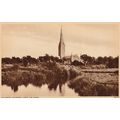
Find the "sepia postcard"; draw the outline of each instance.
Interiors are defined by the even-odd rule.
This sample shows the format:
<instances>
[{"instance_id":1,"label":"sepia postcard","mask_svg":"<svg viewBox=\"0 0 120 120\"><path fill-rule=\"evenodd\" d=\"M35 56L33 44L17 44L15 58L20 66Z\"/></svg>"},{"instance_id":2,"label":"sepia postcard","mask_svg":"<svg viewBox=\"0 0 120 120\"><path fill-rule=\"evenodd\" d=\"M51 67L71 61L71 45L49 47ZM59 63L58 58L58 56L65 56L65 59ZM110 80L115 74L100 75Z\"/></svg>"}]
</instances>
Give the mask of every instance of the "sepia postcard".
<instances>
[{"instance_id":1,"label":"sepia postcard","mask_svg":"<svg viewBox=\"0 0 120 120\"><path fill-rule=\"evenodd\" d=\"M105 22L107 23L92 22L88 23L76 22L50 22L22 23L16 23L12 22L10 23L0 23L0 31L1 53L1 74L0 97L4 98L29 97L37 98L52 97L67 97L71 98L88 97L119 97L119 49L120 23L113 23Z\"/></svg>"}]
</instances>

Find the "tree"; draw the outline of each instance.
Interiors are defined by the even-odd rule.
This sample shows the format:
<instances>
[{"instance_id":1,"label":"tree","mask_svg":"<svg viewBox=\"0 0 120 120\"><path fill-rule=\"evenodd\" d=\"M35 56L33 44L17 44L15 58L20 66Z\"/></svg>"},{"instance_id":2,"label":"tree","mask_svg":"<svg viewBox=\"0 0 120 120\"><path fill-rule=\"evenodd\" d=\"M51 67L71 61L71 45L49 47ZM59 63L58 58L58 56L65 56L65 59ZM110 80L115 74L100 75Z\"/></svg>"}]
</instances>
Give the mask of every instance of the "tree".
<instances>
[{"instance_id":1,"label":"tree","mask_svg":"<svg viewBox=\"0 0 120 120\"><path fill-rule=\"evenodd\" d=\"M80 56L80 57L83 61L85 65L90 64L94 64L95 62L95 58L87 55L88 54L84 54Z\"/></svg>"},{"instance_id":2,"label":"tree","mask_svg":"<svg viewBox=\"0 0 120 120\"><path fill-rule=\"evenodd\" d=\"M100 56L96 59L96 64L104 64L104 58Z\"/></svg>"},{"instance_id":3,"label":"tree","mask_svg":"<svg viewBox=\"0 0 120 120\"><path fill-rule=\"evenodd\" d=\"M30 65L32 62L32 57L28 55L26 58Z\"/></svg>"},{"instance_id":4,"label":"tree","mask_svg":"<svg viewBox=\"0 0 120 120\"><path fill-rule=\"evenodd\" d=\"M116 57L114 58L110 56L109 58L108 56L108 60L107 67L112 68L118 68L119 66L119 57Z\"/></svg>"},{"instance_id":5,"label":"tree","mask_svg":"<svg viewBox=\"0 0 120 120\"><path fill-rule=\"evenodd\" d=\"M87 54L84 54L79 57L83 60L83 61L86 66L88 59L88 58Z\"/></svg>"},{"instance_id":6,"label":"tree","mask_svg":"<svg viewBox=\"0 0 120 120\"><path fill-rule=\"evenodd\" d=\"M74 60L71 64L75 66L83 65L84 64L76 60Z\"/></svg>"},{"instance_id":7,"label":"tree","mask_svg":"<svg viewBox=\"0 0 120 120\"><path fill-rule=\"evenodd\" d=\"M115 68L119 68L119 57L118 56L114 58L114 66Z\"/></svg>"},{"instance_id":8,"label":"tree","mask_svg":"<svg viewBox=\"0 0 120 120\"><path fill-rule=\"evenodd\" d=\"M7 64L12 64L12 62L11 58L7 57L3 58L2 59L2 63Z\"/></svg>"},{"instance_id":9,"label":"tree","mask_svg":"<svg viewBox=\"0 0 120 120\"><path fill-rule=\"evenodd\" d=\"M47 53L44 57L44 59L47 63L48 60L50 63L50 57Z\"/></svg>"},{"instance_id":10,"label":"tree","mask_svg":"<svg viewBox=\"0 0 120 120\"><path fill-rule=\"evenodd\" d=\"M26 57L24 57L22 58L23 64L26 68L28 64L28 61Z\"/></svg>"}]
</instances>

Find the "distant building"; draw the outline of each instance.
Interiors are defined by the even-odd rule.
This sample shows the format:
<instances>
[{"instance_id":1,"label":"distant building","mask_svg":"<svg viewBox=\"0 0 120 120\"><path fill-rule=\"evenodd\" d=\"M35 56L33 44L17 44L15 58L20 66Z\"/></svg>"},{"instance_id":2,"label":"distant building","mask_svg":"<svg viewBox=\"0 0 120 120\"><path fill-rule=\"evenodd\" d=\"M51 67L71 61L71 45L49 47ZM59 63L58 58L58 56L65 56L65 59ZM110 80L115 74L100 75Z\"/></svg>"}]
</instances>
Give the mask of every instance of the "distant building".
<instances>
[{"instance_id":1,"label":"distant building","mask_svg":"<svg viewBox=\"0 0 120 120\"><path fill-rule=\"evenodd\" d=\"M75 60L80 62L80 57L77 55L71 55L71 62L75 61Z\"/></svg>"},{"instance_id":2,"label":"distant building","mask_svg":"<svg viewBox=\"0 0 120 120\"><path fill-rule=\"evenodd\" d=\"M63 38L62 29L61 27L60 40L58 48L58 55L61 59L62 58L65 56L65 44Z\"/></svg>"},{"instance_id":3,"label":"distant building","mask_svg":"<svg viewBox=\"0 0 120 120\"><path fill-rule=\"evenodd\" d=\"M72 55L70 56L66 56L62 59L64 59L64 63L66 64L70 64L75 61L77 61L83 64L85 64L83 62L78 55Z\"/></svg>"}]
</instances>

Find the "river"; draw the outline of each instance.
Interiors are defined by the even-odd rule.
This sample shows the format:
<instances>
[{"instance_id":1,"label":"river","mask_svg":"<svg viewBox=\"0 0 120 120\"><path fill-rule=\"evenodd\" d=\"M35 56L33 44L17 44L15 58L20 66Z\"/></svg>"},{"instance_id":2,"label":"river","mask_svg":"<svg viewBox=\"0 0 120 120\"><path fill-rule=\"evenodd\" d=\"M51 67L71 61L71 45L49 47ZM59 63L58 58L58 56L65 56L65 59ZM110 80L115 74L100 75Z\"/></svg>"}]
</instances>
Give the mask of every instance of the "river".
<instances>
[{"instance_id":1,"label":"river","mask_svg":"<svg viewBox=\"0 0 120 120\"><path fill-rule=\"evenodd\" d=\"M17 91L15 91L12 89L11 88L11 87L6 85L2 85L2 90L1 88L2 92L2 97L79 97L77 93L75 93L73 89L72 89L67 86L67 82L64 86L63 84L60 91L60 89L58 85L56 90L53 89L51 90L50 91L47 84L42 85L41 87L37 87L31 84L30 83L27 87L23 85L19 86L18 87Z\"/></svg>"}]
</instances>

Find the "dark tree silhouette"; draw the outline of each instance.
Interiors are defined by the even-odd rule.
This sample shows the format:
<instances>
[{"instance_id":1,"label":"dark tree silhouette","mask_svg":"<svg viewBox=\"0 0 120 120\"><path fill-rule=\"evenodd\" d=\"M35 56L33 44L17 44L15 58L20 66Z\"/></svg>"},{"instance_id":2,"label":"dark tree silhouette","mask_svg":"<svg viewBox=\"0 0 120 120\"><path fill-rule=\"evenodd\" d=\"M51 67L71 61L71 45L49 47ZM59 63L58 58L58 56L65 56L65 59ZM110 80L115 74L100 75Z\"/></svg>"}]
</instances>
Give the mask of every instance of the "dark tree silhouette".
<instances>
[{"instance_id":1,"label":"dark tree silhouette","mask_svg":"<svg viewBox=\"0 0 120 120\"><path fill-rule=\"evenodd\" d=\"M24 66L27 67L28 63L28 61L26 57L23 57L22 60Z\"/></svg>"},{"instance_id":2,"label":"dark tree silhouette","mask_svg":"<svg viewBox=\"0 0 120 120\"><path fill-rule=\"evenodd\" d=\"M36 59L36 58L30 56L30 55L22 57L24 58L14 57L10 58L8 57L2 58L2 63L5 64L21 64L21 63L25 66L33 64L38 64L38 62L50 62L48 63L52 62L63 63L64 65L64 61L68 61L67 60L66 58L60 59L58 57L50 56L47 54L44 56L38 56L40 57ZM118 56L113 58L112 56L107 57L107 56L102 57L102 56L97 57L97 58L90 56L86 55L88 54L84 54L80 56L80 58L84 64L85 65L100 65L100 64L104 65L108 68L118 68L119 60L118 61L119 57ZM75 65L81 65L83 64L79 63L79 61L74 61L70 64Z\"/></svg>"},{"instance_id":3,"label":"dark tree silhouette","mask_svg":"<svg viewBox=\"0 0 120 120\"><path fill-rule=\"evenodd\" d=\"M80 59L82 59L85 65L94 64L95 62L95 58L87 55L88 54L84 54L80 56Z\"/></svg>"},{"instance_id":4,"label":"dark tree silhouette","mask_svg":"<svg viewBox=\"0 0 120 120\"><path fill-rule=\"evenodd\" d=\"M4 57L6 58L2 58L2 63L7 64L12 64L12 59L8 57Z\"/></svg>"},{"instance_id":5,"label":"dark tree silhouette","mask_svg":"<svg viewBox=\"0 0 120 120\"><path fill-rule=\"evenodd\" d=\"M84 65L84 64L76 60L74 60L71 64L75 66Z\"/></svg>"}]
</instances>

